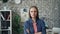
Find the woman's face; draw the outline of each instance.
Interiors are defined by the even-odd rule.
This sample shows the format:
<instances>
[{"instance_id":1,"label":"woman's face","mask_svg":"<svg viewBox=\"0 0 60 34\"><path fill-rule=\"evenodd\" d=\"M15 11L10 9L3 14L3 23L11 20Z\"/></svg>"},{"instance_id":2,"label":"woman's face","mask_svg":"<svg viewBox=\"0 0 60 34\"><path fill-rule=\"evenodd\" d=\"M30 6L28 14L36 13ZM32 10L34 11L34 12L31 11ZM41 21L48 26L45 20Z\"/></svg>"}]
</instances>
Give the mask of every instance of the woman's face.
<instances>
[{"instance_id":1,"label":"woman's face","mask_svg":"<svg viewBox=\"0 0 60 34\"><path fill-rule=\"evenodd\" d=\"M37 9L33 7L33 8L30 9L30 15L32 18L36 18L37 14Z\"/></svg>"}]
</instances>

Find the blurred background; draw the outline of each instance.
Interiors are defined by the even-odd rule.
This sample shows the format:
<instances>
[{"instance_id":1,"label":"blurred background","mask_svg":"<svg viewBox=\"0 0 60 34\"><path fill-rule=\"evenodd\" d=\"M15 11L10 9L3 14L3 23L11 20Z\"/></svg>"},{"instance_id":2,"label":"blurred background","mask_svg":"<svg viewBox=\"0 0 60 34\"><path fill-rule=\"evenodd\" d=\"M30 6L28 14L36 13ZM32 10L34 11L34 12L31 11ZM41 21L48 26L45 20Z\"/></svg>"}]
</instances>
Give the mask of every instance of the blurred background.
<instances>
[{"instance_id":1,"label":"blurred background","mask_svg":"<svg viewBox=\"0 0 60 34\"><path fill-rule=\"evenodd\" d=\"M60 0L0 0L0 10L6 10L4 11L9 10L11 10L12 14L12 18L11 16L12 20L12 27L11 31L12 29L12 34L18 34L16 33L20 34L23 34L23 25L26 20L28 20L29 16L28 17L29 8L32 6L37 6L39 11L39 18L45 21L46 30L47 34L60 34ZM4 32L3 34L5 34ZM1 23L1 22L0 21L0 23Z\"/></svg>"}]
</instances>

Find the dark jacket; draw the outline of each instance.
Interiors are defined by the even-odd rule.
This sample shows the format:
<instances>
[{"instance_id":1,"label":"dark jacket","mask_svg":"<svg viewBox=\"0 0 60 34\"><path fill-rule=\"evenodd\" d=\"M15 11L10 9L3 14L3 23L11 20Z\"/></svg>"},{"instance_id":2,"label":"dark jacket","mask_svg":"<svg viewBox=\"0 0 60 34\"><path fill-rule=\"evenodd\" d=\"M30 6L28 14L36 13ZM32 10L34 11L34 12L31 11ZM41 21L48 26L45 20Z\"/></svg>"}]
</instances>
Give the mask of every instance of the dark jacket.
<instances>
[{"instance_id":1,"label":"dark jacket","mask_svg":"<svg viewBox=\"0 0 60 34\"><path fill-rule=\"evenodd\" d=\"M37 24L37 32L42 32L42 34L46 34L45 22L42 20L38 18L37 20L36 18L36 24L37 22L36 26ZM32 19L31 18L25 22L24 25L24 34L28 34L27 32L26 29L30 29L29 30L30 33L29 34L33 34L34 34L33 23L32 24Z\"/></svg>"}]
</instances>

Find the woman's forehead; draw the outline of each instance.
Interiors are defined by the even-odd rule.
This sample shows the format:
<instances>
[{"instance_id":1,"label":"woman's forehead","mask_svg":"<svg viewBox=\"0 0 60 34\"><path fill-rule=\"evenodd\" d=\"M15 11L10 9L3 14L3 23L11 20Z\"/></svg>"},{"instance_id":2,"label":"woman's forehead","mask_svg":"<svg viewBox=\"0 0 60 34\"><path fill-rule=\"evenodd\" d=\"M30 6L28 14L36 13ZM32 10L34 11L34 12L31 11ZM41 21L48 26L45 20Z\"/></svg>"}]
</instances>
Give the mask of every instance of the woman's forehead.
<instances>
[{"instance_id":1,"label":"woman's forehead","mask_svg":"<svg viewBox=\"0 0 60 34\"><path fill-rule=\"evenodd\" d=\"M37 9L33 7L33 8L30 9L30 11L37 11Z\"/></svg>"}]
</instances>

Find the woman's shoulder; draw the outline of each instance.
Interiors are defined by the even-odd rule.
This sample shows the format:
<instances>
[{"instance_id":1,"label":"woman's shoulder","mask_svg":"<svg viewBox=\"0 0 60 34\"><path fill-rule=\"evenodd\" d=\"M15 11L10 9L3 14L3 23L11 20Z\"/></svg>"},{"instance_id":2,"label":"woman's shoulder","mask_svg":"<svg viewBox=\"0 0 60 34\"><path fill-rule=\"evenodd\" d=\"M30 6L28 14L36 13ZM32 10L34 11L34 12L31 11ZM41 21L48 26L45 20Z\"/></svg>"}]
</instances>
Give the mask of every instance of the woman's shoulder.
<instances>
[{"instance_id":1,"label":"woman's shoulder","mask_svg":"<svg viewBox=\"0 0 60 34\"><path fill-rule=\"evenodd\" d=\"M39 18L38 21L39 22L41 23L45 23L44 20L43 20Z\"/></svg>"},{"instance_id":2,"label":"woman's shoulder","mask_svg":"<svg viewBox=\"0 0 60 34\"><path fill-rule=\"evenodd\" d=\"M41 18L36 19L39 21L45 21L41 19L39 19Z\"/></svg>"}]
</instances>

